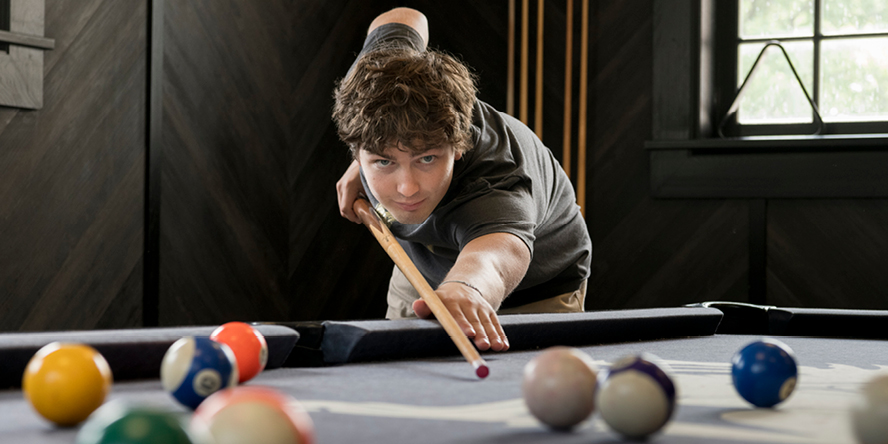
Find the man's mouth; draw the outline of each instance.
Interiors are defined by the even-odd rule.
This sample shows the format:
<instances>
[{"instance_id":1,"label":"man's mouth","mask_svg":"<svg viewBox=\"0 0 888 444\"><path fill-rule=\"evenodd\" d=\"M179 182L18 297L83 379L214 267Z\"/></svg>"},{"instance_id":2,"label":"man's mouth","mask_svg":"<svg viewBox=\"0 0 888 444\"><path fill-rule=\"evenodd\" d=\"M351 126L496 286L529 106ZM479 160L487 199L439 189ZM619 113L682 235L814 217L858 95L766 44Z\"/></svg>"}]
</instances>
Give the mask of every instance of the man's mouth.
<instances>
[{"instance_id":1,"label":"man's mouth","mask_svg":"<svg viewBox=\"0 0 888 444\"><path fill-rule=\"evenodd\" d=\"M406 211L414 211L418 209L422 204L425 201L423 200L412 203L408 203L396 202L396 204L401 210Z\"/></svg>"}]
</instances>

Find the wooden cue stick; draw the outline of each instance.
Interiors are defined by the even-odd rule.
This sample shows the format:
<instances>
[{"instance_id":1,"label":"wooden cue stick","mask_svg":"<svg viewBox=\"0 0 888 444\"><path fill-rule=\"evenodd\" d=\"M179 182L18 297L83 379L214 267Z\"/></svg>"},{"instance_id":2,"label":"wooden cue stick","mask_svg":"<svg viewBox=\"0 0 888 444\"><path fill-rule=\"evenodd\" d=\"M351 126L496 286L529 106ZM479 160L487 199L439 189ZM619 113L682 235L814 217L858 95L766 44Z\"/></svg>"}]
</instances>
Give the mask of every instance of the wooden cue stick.
<instances>
[{"instance_id":1,"label":"wooden cue stick","mask_svg":"<svg viewBox=\"0 0 888 444\"><path fill-rule=\"evenodd\" d=\"M529 123L528 118L528 62L529 50L528 46L529 20L529 0L522 0L522 14L521 47L521 74L520 83L519 106L519 120L526 125Z\"/></svg>"},{"instance_id":2,"label":"wooden cue stick","mask_svg":"<svg viewBox=\"0 0 888 444\"><path fill-rule=\"evenodd\" d=\"M515 84L514 80L515 70L514 62L515 54L515 44L514 40L515 34L515 0L509 0L508 7L508 33L507 44L508 48L507 61L507 80L506 103L506 113L510 115L514 116L514 92Z\"/></svg>"},{"instance_id":3,"label":"wooden cue stick","mask_svg":"<svg viewBox=\"0 0 888 444\"><path fill-rule=\"evenodd\" d=\"M358 198L353 205L353 209L401 271L418 292L466 360L474 367L476 375L480 378L485 378L489 373L489 369L483 359L460 328L451 314L399 244L386 225L380 221L378 215L370 206L367 200Z\"/></svg>"},{"instance_id":4,"label":"wooden cue stick","mask_svg":"<svg viewBox=\"0 0 888 444\"><path fill-rule=\"evenodd\" d=\"M571 141L572 119L572 55L573 29L573 0L567 0L566 23L565 64L564 114L563 127L563 146L562 165L568 177L571 178Z\"/></svg>"},{"instance_id":5,"label":"wooden cue stick","mask_svg":"<svg viewBox=\"0 0 888 444\"><path fill-rule=\"evenodd\" d=\"M537 43L536 66L535 101L535 116L534 129L538 138L542 139L543 135L543 38L544 34L543 30L544 22L544 0L538 0L537 15Z\"/></svg>"},{"instance_id":6,"label":"wooden cue stick","mask_svg":"<svg viewBox=\"0 0 888 444\"><path fill-rule=\"evenodd\" d=\"M582 5L581 34L580 88L579 120L578 141L578 158L577 201L581 209L581 213L585 216L586 183L586 134L587 124L586 120L587 102L587 96L588 32L588 13L589 5L588 0L583 0Z\"/></svg>"}]
</instances>

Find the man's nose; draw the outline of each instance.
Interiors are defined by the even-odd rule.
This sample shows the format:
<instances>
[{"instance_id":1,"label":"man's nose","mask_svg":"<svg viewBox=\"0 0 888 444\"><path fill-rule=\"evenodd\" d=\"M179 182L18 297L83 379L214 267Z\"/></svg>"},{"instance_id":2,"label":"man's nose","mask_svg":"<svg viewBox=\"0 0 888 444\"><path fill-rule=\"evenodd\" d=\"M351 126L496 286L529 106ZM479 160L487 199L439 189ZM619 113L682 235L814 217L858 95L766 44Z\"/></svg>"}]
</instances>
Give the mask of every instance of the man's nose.
<instances>
[{"instance_id":1,"label":"man's nose","mask_svg":"<svg viewBox=\"0 0 888 444\"><path fill-rule=\"evenodd\" d=\"M419 186L415 176L414 172L409 169L404 169L398 183L397 191L403 196L407 197L411 196L415 194L419 191Z\"/></svg>"}]
</instances>

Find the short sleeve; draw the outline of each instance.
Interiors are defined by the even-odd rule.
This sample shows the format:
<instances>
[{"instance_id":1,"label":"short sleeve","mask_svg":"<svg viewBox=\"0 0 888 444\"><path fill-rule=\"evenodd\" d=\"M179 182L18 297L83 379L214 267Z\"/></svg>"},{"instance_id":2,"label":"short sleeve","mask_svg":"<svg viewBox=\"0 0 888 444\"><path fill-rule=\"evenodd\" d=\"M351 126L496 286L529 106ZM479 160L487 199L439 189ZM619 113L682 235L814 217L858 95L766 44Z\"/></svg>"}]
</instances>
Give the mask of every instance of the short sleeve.
<instances>
[{"instance_id":1,"label":"short sleeve","mask_svg":"<svg viewBox=\"0 0 888 444\"><path fill-rule=\"evenodd\" d=\"M484 235L496 233L510 233L520 238L527 246L532 256L534 248L536 226L535 222L536 206L530 191L520 178L514 176L461 203L457 200L453 209L447 218L449 223L441 224L452 227L454 240L460 250L471 240Z\"/></svg>"}]
</instances>

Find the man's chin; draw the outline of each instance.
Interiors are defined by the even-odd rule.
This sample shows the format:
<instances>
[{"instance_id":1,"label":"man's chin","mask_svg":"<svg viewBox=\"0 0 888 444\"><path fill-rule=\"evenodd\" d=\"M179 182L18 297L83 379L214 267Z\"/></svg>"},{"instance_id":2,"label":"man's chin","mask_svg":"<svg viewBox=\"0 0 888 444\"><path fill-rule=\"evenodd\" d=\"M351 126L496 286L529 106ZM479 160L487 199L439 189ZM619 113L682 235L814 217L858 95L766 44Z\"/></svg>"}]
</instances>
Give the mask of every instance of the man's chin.
<instances>
[{"instance_id":1,"label":"man's chin","mask_svg":"<svg viewBox=\"0 0 888 444\"><path fill-rule=\"evenodd\" d=\"M390 212L395 221L401 224L408 225L413 225L420 224L426 221L430 215L428 214L405 213L401 212L394 213Z\"/></svg>"}]
</instances>

